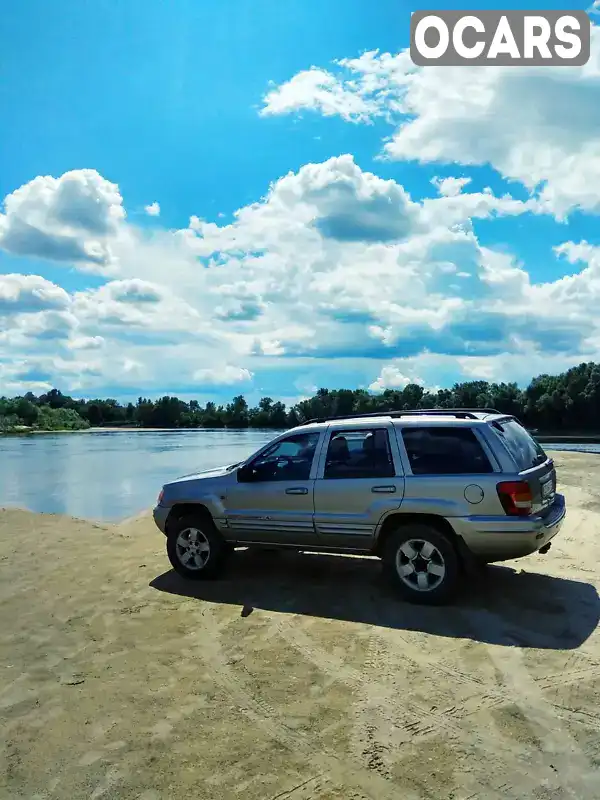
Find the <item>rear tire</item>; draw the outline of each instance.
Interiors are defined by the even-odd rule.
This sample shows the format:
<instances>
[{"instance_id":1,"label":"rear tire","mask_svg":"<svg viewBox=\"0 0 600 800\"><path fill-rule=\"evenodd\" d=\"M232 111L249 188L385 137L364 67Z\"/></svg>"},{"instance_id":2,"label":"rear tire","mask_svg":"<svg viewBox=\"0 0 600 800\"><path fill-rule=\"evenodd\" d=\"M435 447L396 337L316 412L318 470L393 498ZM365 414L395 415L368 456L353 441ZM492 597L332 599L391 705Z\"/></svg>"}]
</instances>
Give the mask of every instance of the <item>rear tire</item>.
<instances>
[{"instance_id":1,"label":"rear tire","mask_svg":"<svg viewBox=\"0 0 600 800\"><path fill-rule=\"evenodd\" d=\"M383 565L384 571L395 587L406 600L412 603L431 605L440 605L450 602L454 597L460 585L460 560L457 552L450 540L441 532L430 526L419 524L402 526L392 534L384 544Z\"/></svg>"},{"instance_id":2,"label":"rear tire","mask_svg":"<svg viewBox=\"0 0 600 800\"><path fill-rule=\"evenodd\" d=\"M222 570L229 550L226 543L209 517L198 514L192 514L184 517L169 525L166 547L169 559L174 570L179 574L189 580L199 580L215 578Z\"/></svg>"}]
</instances>

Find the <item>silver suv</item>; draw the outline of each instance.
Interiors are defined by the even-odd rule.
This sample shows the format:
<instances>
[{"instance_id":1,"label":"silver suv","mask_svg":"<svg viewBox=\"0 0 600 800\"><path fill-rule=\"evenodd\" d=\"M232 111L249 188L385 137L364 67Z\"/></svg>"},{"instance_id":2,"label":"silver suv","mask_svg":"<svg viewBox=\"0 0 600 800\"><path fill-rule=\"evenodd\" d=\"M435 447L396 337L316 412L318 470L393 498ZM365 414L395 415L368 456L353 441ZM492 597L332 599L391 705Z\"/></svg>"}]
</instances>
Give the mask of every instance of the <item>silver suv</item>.
<instances>
[{"instance_id":1,"label":"silver suv","mask_svg":"<svg viewBox=\"0 0 600 800\"><path fill-rule=\"evenodd\" d=\"M520 558L536 551L546 553L566 514L564 497L556 492L556 474L552 460L514 417L489 409L445 410L367 414L312 420L282 434L241 463L180 478L164 485L154 511L154 520L167 539L167 552L174 570L189 579L214 577L222 568L226 555L236 546L280 547L328 552L375 555L382 559L384 570L407 600L424 603L448 602L459 586L463 572L474 564Z\"/></svg>"}]
</instances>

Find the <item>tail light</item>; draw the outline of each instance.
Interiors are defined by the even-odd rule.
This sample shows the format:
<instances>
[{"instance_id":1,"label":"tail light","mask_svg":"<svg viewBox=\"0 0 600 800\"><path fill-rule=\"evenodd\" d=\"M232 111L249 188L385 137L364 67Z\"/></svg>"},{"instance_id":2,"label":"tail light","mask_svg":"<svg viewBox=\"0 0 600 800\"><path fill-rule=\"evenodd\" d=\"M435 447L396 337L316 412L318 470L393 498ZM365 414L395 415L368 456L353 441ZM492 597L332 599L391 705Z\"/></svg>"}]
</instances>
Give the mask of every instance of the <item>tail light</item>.
<instances>
[{"instance_id":1,"label":"tail light","mask_svg":"<svg viewBox=\"0 0 600 800\"><path fill-rule=\"evenodd\" d=\"M502 482L497 485L497 492L501 503L507 515L514 516L527 516L532 513L533 499L531 487L527 481L511 481L509 482Z\"/></svg>"},{"instance_id":2,"label":"tail light","mask_svg":"<svg viewBox=\"0 0 600 800\"><path fill-rule=\"evenodd\" d=\"M164 495L164 487L160 492L157 499L157 505L160 505L163 499Z\"/></svg>"}]
</instances>

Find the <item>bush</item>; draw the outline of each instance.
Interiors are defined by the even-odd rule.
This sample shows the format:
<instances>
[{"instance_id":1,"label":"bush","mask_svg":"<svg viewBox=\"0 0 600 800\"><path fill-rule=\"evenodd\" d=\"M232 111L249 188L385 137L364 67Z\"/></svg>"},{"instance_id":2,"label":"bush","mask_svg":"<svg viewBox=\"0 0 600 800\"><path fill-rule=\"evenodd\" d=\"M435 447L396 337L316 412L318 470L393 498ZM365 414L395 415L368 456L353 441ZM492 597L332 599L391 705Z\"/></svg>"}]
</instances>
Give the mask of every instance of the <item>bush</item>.
<instances>
[{"instance_id":1,"label":"bush","mask_svg":"<svg viewBox=\"0 0 600 800\"><path fill-rule=\"evenodd\" d=\"M49 406L40 406L36 427L41 430L53 431L64 430L81 430L89 428L89 423L81 418L79 414L72 409L62 408L52 408Z\"/></svg>"}]
</instances>

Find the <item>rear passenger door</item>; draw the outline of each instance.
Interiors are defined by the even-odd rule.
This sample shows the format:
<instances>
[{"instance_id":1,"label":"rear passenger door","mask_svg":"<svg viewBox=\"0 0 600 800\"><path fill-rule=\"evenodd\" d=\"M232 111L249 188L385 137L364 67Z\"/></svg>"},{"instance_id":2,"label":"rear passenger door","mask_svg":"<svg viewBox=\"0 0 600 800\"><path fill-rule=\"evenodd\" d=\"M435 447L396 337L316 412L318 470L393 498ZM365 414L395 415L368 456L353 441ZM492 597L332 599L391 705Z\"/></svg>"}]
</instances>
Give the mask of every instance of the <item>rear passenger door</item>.
<instances>
[{"instance_id":1,"label":"rear passenger door","mask_svg":"<svg viewBox=\"0 0 600 800\"><path fill-rule=\"evenodd\" d=\"M426 426L405 425L399 429L399 442L406 466L406 480L403 510L407 512L438 514L445 517L494 514L498 513L498 500L496 489L498 467L495 458L483 436L479 434L476 428L462 425L446 426L433 423Z\"/></svg>"},{"instance_id":2,"label":"rear passenger door","mask_svg":"<svg viewBox=\"0 0 600 800\"><path fill-rule=\"evenodd\" d=\"M315 526L321 545L331 547L350 548L359 550L371 547L377 526L386 514L398 508L402 502L404 487L404 480L400 456L392 425L385 424L352 428L345 426L331 426L327 433L318 466L314 492L315 512Z\"/></svg>"}]
</instances>

